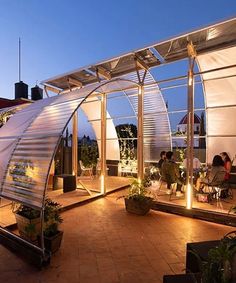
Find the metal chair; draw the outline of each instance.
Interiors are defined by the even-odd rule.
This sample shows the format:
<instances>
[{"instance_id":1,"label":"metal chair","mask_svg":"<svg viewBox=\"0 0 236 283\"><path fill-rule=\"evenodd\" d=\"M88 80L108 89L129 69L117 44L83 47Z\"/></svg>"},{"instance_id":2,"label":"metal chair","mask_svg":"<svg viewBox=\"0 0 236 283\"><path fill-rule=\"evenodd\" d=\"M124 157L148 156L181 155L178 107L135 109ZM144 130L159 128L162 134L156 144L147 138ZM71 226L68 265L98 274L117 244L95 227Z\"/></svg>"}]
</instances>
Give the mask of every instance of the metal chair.
<instances>
[{"instance_id":1,"label":"metal chair","mask_svg":"<svg viewBox=\"0 0 236 283\"><path fill-rule=\"evenodd\" d=\"M89 166L91 167L85 167L82 161L83 160L79 160L79 162L81 170L81 176L88 176L92 178L93 176L93 167Z\"/></svg>"},{"instance_id":2,"label":"metal chair","mask_svg":"<svg viewBox=\"0 0 236 283\"><path fill-rule=\"evenodd\" d=\"M96 170L96 177L99 177L101 173L101 161L98 157L97 159ZM107 166L106 169L106 174L108 175L109 168Z\"/></svg>"},{"instance_id":3,"label":"metal chair","mask_svg":"<svg viewBox=\"0 0 236 283\"><path fill-rule=\"evenodd\" d=\"M162 185L165 183L165 184L168 183L168 180L169 180L172 178L168 175L167 174L164 178L163 176L159 170L159 176L160 176L158 181L160 182L159 188L158 191L157 196L162 196L167 194L159 194L161 190ZM169 183L171 183L171 193L169 195L169 201L176 199L178 199L181 197L172 198L173 194L176 190L177 186L177 182L172 182L170 181Z\"/></svg>"},{"instance_id":4,"label":"metal chair","mask_svg":"<svg viewBox=\"0 0 236 283\"><path fill-rule=\"evenodd\" d=\"M205 189L206 187L209 195L209 201L212 201L215 196L216 201L217 200L219 200L221 191L227 189L227 184L224 179L225 177L225 171L220 171L216 174L215 175L210 183L203 183L204 187L204 190L207 190Z\"/></svg>"}]
</instances>

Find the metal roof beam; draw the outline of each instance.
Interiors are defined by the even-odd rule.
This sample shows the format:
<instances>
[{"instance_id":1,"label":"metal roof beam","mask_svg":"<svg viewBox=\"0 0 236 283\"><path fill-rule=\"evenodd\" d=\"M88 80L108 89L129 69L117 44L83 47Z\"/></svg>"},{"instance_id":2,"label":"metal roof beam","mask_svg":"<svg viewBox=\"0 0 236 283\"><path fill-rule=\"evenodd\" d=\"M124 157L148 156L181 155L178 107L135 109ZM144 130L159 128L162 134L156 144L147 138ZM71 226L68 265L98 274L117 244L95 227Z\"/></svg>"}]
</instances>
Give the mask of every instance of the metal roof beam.
<instances>
[{"instance_id":1,"label":"metal roof beam","mask_svg":"<svg viewBox=\"0 0 236 283\"><path fill-rule=\"evenodd\" d=\"M147 71L149 68L145 63L145 62L140 59L136 56L134 58L136 65L136 67L140 68Z\"/></svg>"},{"instance_id":2,"label":"metal roof beam","mask_svg":"<svg viewBox=\"0 0 236 283\"><path fill-rule=\"evenodd\" d=\"M79 80L69 77L68 78L68 83L71 84L75 85L81 88L83 86L82 82L79 81Z\"/></svg>"},{"instance_id":3,"label":"metal roof beam","mask_svg":"<svg viewBox=\"0 0 236 283\"><path fill-rule=\"evenodd\" d=\"M62 91L58 89L47 85L44 85L45 92L50 91L54 92L54 93L58 94Z\"/></svg>"},{"instance_id":4,"label":"metal roof beam","mask_svg":"<svg viewBox=\"0 0 236 283\"><path fill-rule=\"evenodd\" d=\"M111 80L111 75L109 71L108 71L104 68L100 66L99 65L96 69L96 72L100 79L100 77L101 77L107 80Z\"/></svg>"}]
</instances>

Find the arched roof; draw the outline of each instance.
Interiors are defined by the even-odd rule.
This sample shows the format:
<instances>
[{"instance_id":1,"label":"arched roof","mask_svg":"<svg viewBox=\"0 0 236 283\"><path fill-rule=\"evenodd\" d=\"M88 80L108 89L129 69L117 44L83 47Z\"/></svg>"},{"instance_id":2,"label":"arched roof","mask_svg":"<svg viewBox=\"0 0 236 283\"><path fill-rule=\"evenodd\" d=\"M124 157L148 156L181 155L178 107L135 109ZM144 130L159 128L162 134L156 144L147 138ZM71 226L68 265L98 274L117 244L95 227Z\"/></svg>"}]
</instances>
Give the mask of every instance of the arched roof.
<instances>
[{"instance_id":1,"label":"arched roof","mask_svg":"<svg viewBox=\"0 0 236 283\"><path fill-rule=\"evenodd\" d=\"M50 166L63 133L76 110L81 106L89 118L100 118L100 100L98 99L99 93L110 92L118 90L131 90L125 94L130 102L136 114L137 112L137 106L138 84L135 80L135 75L132 79L124 77L90 85L83 88L35 102L17 113L3 126L0 132L0 159L2 160L0 173L1 189L1 196L27 205L39 209L43 207ZM162 110L162 120L161 124L164 128L160 131L155 125L151 129L144 126L144 147L146 147L146 154L149 158L152 154L149 147L162 146L169 148L171 143L170 138L170 132L167 114L165 104L157 87L151 89L147 87L144 94L144 112L146 121L150 118L150 114L154 116L154 120L159 118L158 113L150 113L148 107L152 104ZM108 120L107 126L109 130L107 137L108 156L119 159L119 150L118 139L114 140L116 136L114 125L112 120ZM148 135L159 132L159 139L150 138ZM89 103L82 104L85 99L91 103L89 109L85 109ZM94 127L98 140L101 133ZM147 74L146 81L153 81L151 76ZM109 138L114 139L109 143Z\"/></svg>"}]
</instances>

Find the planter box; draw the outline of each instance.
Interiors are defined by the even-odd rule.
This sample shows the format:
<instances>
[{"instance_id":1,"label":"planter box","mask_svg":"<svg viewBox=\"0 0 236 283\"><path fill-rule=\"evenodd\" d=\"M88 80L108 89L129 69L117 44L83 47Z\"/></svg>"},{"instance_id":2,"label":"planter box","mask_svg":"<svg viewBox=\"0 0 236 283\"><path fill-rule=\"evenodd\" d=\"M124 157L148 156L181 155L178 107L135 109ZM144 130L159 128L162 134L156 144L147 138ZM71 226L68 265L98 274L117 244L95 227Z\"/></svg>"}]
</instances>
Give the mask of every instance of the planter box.
<instances>
[{"instance_id":1,"label":"planter box","mask_svg":"<svg viewBox=\"0 0 236 283\"><path fill-rule=\"evenodd\" d=\"M187 243L186 265L186 272L195 273L202 271L200 270L199 261L196 255L193 254L195 253L199 256L201 260L206 261L208 258L208 253L210 249L214 248L219 245L220 241L221 240L217 240L213 241L208 241L192 243Z\"/></svg>"},{"instance_id":2,"label":"planter box","mask_svg":"<svg viewBox=\"0 0 236 283\"><path fill-rule=\"evenodd\" d=\"M131 213L133 213L139 215L144 215L148 213L151 207L153 202L152 199L147 197L147 198L142 201L130 198L125 198L125 202L126 210Z\"/></svg>"},{"instance_id":3,"label":"planter box","mask_svg":"<svg viewBox=\"0 0 236 283\"><path fill-rule=\"evenodd\" d=\"M201 277L200 273L196 273L198 274L184 274L168 275L164 275L163 279L163 283L201 283Z\"/></svg>"},{"instance_id":4,"label":"planter box","mask_svg":"<svg viewBox=\"0 0 236 283\"><path fill-rule=\"evenodd\" d=\"M50 253L54 253L60 248L63 235L63 231L57 231L59 232L55 235L51 237L48 237L44 236L44 242L45 248L46 250L52 252Z\"/></svg>"},{"instance_id":5,"label":"planter box","mask_svg":"<svg viewBox=\"0 0 236 283\"><path fill-rule=\"evenodd\" d=\"M25 239L32 242L37 242L37 237L40 233L41 229L41 223L40 218L30 219L29 219L18 214L15 214L15 216L19 232L20 236ZM34 232L30 233L27 233L27 226L30 226L28 225L32 225Z\"/></svg>"}]
</instances>

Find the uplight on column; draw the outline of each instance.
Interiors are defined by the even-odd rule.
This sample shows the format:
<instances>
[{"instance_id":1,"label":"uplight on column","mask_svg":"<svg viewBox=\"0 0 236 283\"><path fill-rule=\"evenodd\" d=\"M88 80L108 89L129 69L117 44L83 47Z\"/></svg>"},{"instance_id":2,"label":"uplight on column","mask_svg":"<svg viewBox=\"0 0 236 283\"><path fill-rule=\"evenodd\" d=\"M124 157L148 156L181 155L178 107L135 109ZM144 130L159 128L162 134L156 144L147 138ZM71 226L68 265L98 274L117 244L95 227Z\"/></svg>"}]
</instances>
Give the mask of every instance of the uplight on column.
<instances>
[{"instance_id":1,"label":"uplight on column","mask_svg":"<svg viewBox=\"0 0 236 283\"><path fill-rule=\"evenodd\" d=\"M101 174L100 177L100 187L101 185L100 190L101 194L105 194L105 179L103 174Z\"/></svg>"},{"instance_id":2,"label":"uplight on column","mask_svg":"<svg viewBox=\"0 0 236 283\"><path fill-rule=\"evenodd\" d=\"M192 207L192 189L190 184L189 183L187 184L186 197L187 198L186 207L187 209L191 209Z\"/></svg>"}]
</instances>

